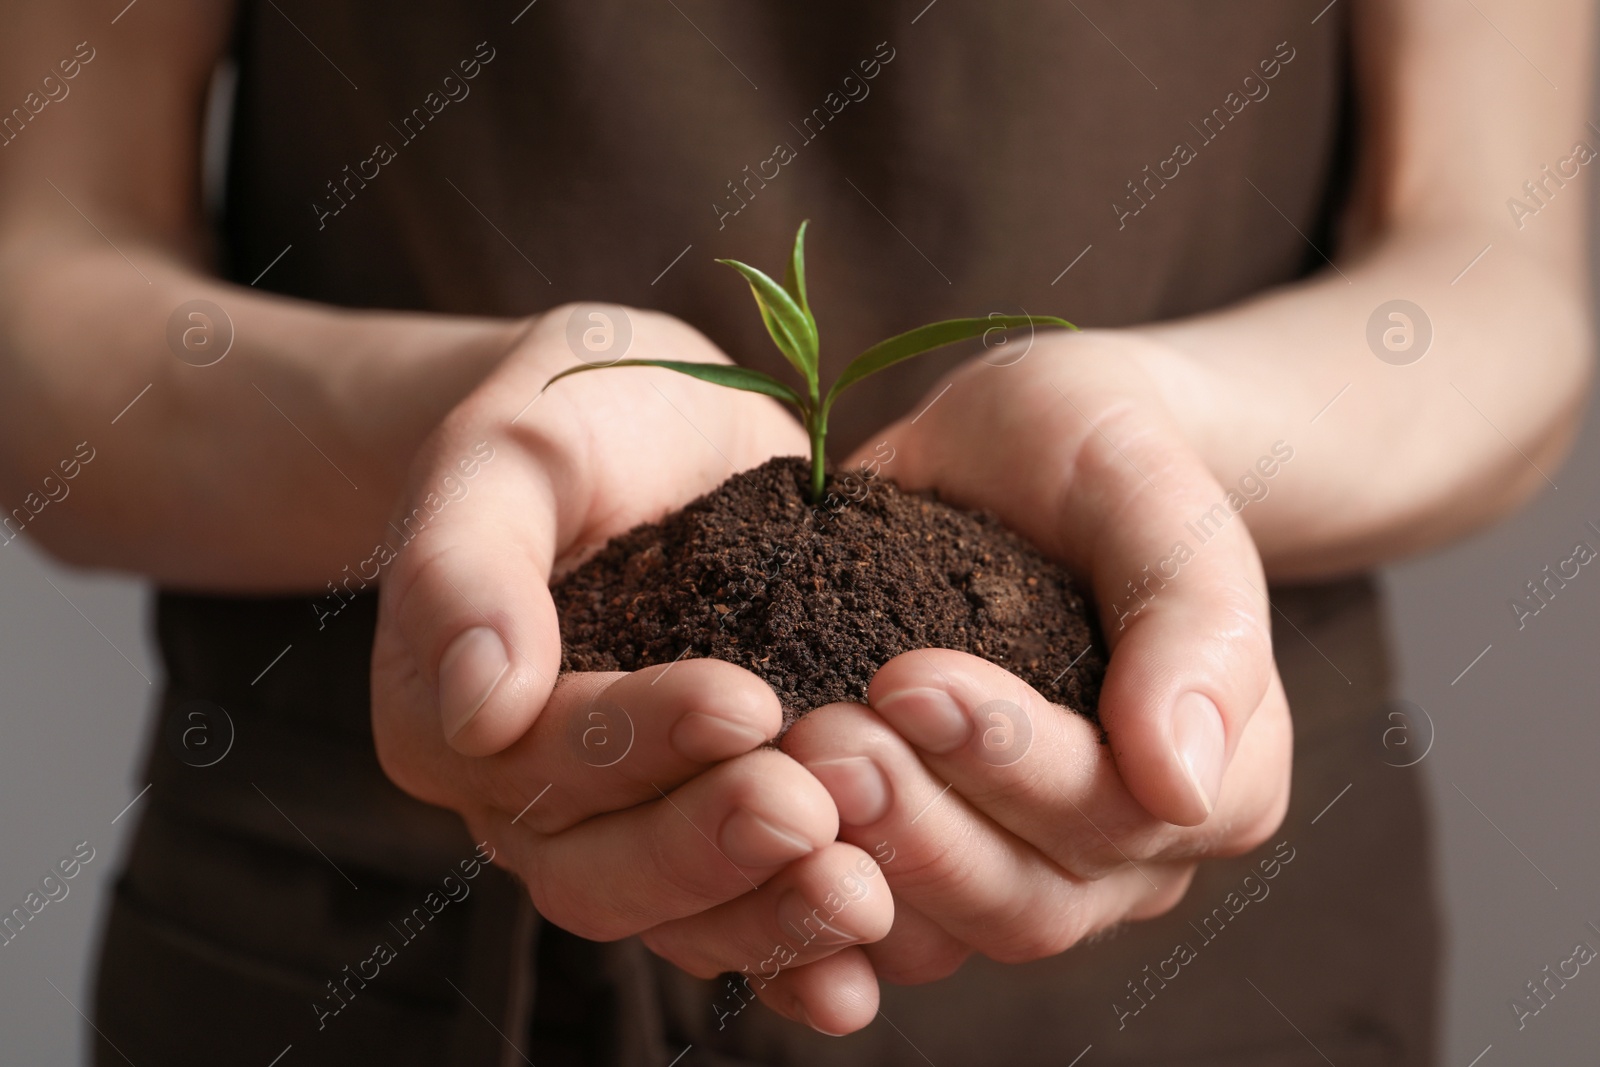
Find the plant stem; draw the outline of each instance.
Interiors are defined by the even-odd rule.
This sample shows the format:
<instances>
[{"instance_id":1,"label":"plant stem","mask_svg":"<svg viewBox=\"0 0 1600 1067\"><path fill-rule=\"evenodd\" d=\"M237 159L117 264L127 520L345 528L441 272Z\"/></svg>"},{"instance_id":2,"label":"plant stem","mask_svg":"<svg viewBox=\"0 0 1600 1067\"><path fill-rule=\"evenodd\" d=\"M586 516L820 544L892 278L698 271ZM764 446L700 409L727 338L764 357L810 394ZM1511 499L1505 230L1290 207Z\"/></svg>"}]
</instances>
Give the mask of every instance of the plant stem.
<instances>
[{"instance_id":1,"label":"plant stem","mask_svg":"<svg viewBox=\"0 0 1600 1067\"><path fill-rule=\"evenodd\" d=\"M822 418L814 414L807 419L811 450L812 472L811 503L820 504L824 498L825 482L825 451L826 425Z\"/></svg>"}]
</instances>

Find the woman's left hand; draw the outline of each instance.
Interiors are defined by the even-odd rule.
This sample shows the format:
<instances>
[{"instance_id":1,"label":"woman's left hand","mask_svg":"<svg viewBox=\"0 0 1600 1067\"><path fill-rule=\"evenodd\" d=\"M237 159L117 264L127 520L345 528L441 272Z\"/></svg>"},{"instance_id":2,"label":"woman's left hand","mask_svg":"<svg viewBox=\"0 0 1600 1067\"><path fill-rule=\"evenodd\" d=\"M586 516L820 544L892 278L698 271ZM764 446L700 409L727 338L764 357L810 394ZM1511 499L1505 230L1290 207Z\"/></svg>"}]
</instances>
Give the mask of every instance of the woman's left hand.
<instances>
[{"instance_id":1,"label":"woman's left hand","mask_svg":"<svg viewBox=\"0 0 1600 1067\"><path fill-rule=\"evenodd\" d=\"M893 931L865 950L882 979L915 983L944 977L974 951L1004 962L1052 956L1111 924L1159 915L1181 900L1198 860L1247 852L1276 831L1287 806L1291 749L1289 709L1271 656L1270 613L1260 561L1243 521L1159 398L1152 373L1170 355L1142 339L1109 332L1038 338L1027 358L1005 367L975 362L956 372L931 406L885 431L895 457L883 470L906 489L933 488L957 506L987 509L1089 583L1112 653L1098 709L1108 743L1086 719L1051 704L1025 682L992 663L964 653L933 649L899 655L874 676L867 705L835 704L811 712L787 735L782 747L828 786L840 813L842 838L876 856L897 900Z\"/></svg>"}]
</instances>

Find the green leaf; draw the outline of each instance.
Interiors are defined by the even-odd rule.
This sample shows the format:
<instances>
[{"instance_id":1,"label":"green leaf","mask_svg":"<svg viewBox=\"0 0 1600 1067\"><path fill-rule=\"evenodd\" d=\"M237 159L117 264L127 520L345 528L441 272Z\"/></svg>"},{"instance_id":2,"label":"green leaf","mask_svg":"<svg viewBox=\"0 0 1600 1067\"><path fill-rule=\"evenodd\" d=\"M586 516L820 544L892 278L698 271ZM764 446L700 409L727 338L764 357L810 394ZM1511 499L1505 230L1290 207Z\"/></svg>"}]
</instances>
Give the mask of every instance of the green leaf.
<instances>
[{"instance_id":1,"label":"green leaf","mask_svg":"<svg viewBox=\"0 0 1600 1067\"><path fill-rule=\"evenodd\" d=\"M806 286L804 252L804 239L809 220L804 220L800 225L796 235L790 261L785 276L784 287L797 304L809 323L813 337L816 337L816 324L808 302Z\"/></svg>"},{"instance_id":2,"label":"green leaf","mask_svg":"<svg viewBox=\"0 0 1600 1067\"><path fill-rule=\"evenodd\" d=\"M657 360L625 359L609 364L580 365L558 373L547 382L541 393L561 379L581 372L619 367L653 367L671 370L718 385L767 395L787 402L804 411L805 405L802 399L793 389L765 373L744 367L718 364Z\"/></svg>"},{"instance_id":3,"label":"green leaf","mask_svg":"<svg viewBox=\"0 0 1600 1067\"><path fill-rule=\"evenodd\" d=\"M744 276L749 283L761 313L763 321L778 348L801 375L813 395L817 393L818 382L816 333L808 316L788 291L763 272L739 261L720 258L717 262L730 266Z\"/></svg>"},{"instance_id":4,"label":"green leaf","mask_svg":"<svg viewBox=\"0 0 1600 1067\"><path fill-rule=\"evenodd\" d=\"M821 408L824 419L835 399L845 390L865 378L897 363L937 348L984 335L993 330L1005 330L1022 327L1055 326L1077 330L1071 322L1052 316L1005 315L995 314L986 317L948 320L923 326L880 342L862 353L848 365L831 387Z\"/></svg>"}]
</instances>

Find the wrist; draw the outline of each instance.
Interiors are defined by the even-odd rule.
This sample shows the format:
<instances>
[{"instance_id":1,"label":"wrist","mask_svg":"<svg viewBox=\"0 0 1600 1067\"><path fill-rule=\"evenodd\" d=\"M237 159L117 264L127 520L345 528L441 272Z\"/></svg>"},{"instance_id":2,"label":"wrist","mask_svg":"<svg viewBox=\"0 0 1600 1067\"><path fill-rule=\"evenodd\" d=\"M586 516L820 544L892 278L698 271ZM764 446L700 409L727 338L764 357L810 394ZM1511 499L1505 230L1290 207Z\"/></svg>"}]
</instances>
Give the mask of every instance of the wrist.
<instances>
[{"instance_id":1,"label":"wrist","mask_svg":"<svg viewBox=\"0 0 1600 1067\"><path fill-rule=\"evenodd\" d=\"M352 356L325 378L329 408L338 413L349 443L373 483L398 491L419 448L448 414L477 388L514 349L527 327L526 320L471 319L430 315L377 315L363 312L350 314Z\"/></svg>"},{"instance_id":2,"label":"wrist","mask_svg":"<svg viewBox=\"0 0 1600 1067\"><path fill-rule=\"evenodd\" d=\"M1088 330L1080 336L1104 353L1104 360L1116 364L1116 372L1126 375L1130 385L1165 412L1180 435L1200 457L1210 471L1219 477L1230 468L1234 458L1229 452L1251 415L1239 405L1241 390L1225 381L1216 370L1148 329L1130 328L1113 330Z\"/></svg>"},{"instance_id":3,"label":"wrist","mask_svg":"<svg viewBox=\"0 0 1600 1067\"><path fill-rule=\"evenodd\" d=\"M1237 423L1238 413L1231 410L1227 390L1215 371L1180 349L1153 336L1135 331L1136 343L1132 357L1152 383L1163 406L1177 425L1184 438L1212 466L1218 455L1220 442Z\"/></svg>"}]
</instances>

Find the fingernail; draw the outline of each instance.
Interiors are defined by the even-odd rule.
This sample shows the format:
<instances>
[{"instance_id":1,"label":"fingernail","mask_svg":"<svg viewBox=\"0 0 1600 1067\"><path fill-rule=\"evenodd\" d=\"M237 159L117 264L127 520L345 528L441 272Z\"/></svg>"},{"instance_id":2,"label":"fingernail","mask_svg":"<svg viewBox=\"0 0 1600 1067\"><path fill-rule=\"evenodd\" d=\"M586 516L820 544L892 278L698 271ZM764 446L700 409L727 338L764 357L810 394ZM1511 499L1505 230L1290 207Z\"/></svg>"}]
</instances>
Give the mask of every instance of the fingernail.
<instances>
[{"instance_id":1,"label":"fingernail","mask_svg":"<svg viewBox=\"0 0 1600 1067\"><path fill-rule=\"evenodd\" d=\"M777 916L784 931L800 939L801 944L843 945L860 940L856 936L827 922L831 917L825 907L811 908L799 891L791 890L783 895L778 905Z\"/></svg>"},{"instance_id":2,"label":"fingernail","mask_svg":"<svg viewBox=\"0 0 1600 1067\"><path fill-rule=\"evenodd\" d=\"M814 850L810 842L791 831L780 827L745 809L736 809L724 822L719 833L720 847L730 860L739 866L757 868L776 866L808 854Z\"/></svg>"},{"instance_id":3,"label":"fingernail","mask_svg":"<svg viewBox=\"0 0 1600 1067\"><path fill-rule=\"evenodd\" d=\"M749 751L767 740L767 735L750 724L700 712L691 712L684 715L669 731L669 740L675 750L687 759L697 762L711 762L726 759Z\"/></svg>"},{"instance_id":4,"label":"fingernail","mask_svg":"<svg viewBox=\"0 0 1600 1067\"><path fill-rule=\"evenodd\" d=\"M890 791L887 777L871 759L866 757L843 757L804 765L824 785L833 799L841 822L853 826L864 826L878 821L887 813L890 802Z\"/></svg>"},{"instance_id":5,"label":"fingernail","mask_svg":"<svg viewBox=\"0 0 1600 1067\"><path fill-rule=\"evenodd\" d=\"M1208 816L1214 810L1218 797L1224 770L1225 732L1221 715L1211 698L1197 692L1187 692L1177 700L1172 711L1171 732L1176 753Z\"/></svg>"},{"instance_id":6,"label":"fingernail","mask_svg":"<svg viewBox=\"0 0 1600 1067\"><path fill-rule=\"evenodd\" d=\"M892 693L882 698L873 705L897 731L917 748L936 754L944 754L954 751L967 741L972 731L971 719L945 691L929 688L913 688Z\"/></svg>"},{"instance_id":7,"label":"fingernail","mask_svg":"<svg viewBox=\"0 0 1600 1067\"><path fill-rule=\"evenodd\" d=\"M445 738L452 738L468 724L488 699L510 666L505 646L497 632L490 627L480 626L465 631L448 646L441 660L439 671L439 702Z\"/></svg>"}]
</instances>

